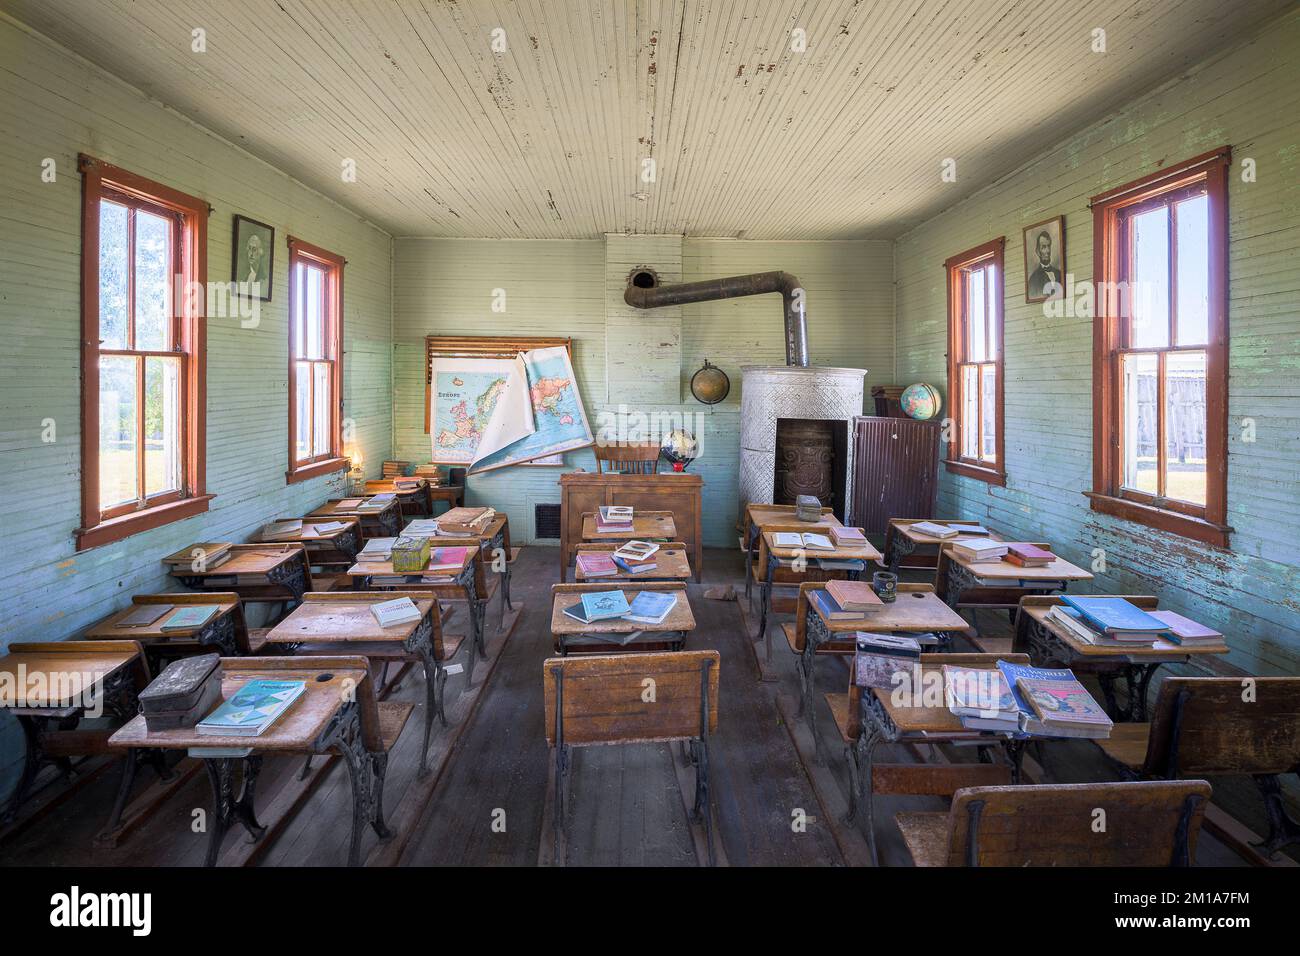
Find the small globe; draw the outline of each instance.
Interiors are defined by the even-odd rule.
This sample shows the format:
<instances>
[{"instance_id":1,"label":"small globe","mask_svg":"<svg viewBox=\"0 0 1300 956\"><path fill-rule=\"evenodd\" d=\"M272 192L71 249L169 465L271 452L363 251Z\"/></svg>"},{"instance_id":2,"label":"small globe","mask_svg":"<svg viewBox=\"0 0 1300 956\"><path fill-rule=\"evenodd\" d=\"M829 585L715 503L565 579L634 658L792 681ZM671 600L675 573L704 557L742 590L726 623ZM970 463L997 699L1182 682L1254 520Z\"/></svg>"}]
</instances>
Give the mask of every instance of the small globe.
<instances>
[{"instance_id":1,"label":"small globe","mask_svg":"<svg viewBox=\"0 0 1300 956\"><path fill-rule=\"evenodd\" d=\"M691 377L690 388L694 398L704 404L712 405L721 402L728 395L730 388L729 378L722 370L705 360L704 365Z\"/></svg>"},{"instance_id":2,"label":"small globe","mask_svg":"<svg viewBox=\"0 0 1300 956\"><path fill-rule=\"evenodd\" d=\"M937 416L941 408L942 402L939 392L934 386L923 383L917 383L907 387L901 394L899 401L902 411L909 417L919 420L928 420Z\"/></svg>"},{"instance_id":3,"label":"small globe","mask_svg":"<svg viewBox=\"0 0 1300 956\"><path fill-rule=\"evenodd\" d=\"M675 429L666 436L661 444L661 452L668 461L673 464L676 470L684 470L687 464L698 456L698 441L690 432L683 429Z\"/></svg>"}]
</instances>

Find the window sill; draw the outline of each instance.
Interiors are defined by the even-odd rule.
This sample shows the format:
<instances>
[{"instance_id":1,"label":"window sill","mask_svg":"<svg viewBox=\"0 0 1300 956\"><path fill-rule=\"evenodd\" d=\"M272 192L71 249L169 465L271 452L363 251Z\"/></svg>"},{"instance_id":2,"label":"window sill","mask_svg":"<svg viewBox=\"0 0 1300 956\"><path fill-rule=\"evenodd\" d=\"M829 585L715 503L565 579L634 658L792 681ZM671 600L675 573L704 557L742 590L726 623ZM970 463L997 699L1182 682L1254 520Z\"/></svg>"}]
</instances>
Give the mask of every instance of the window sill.
<instances>
[{"instance_id":1,"label":"window sill","mask_svg":"<svg viewBox=\"0 0 1300 956\"><path fill-rule=\"evenodd\" d=\"M93 528L78 530L76 537L76 551L82 551L118 541L135 534L188 518L209 511L208 502L216 496L207 494L154 507L103 521Z\"/></svg>"},{"instance_id":2,"label":"window sill","mask_svg":"<svg viewBox=\"0 0 1300 956\"><path fill-rule=\"evenodd\" d=\"M329 473L350 468L350 459L346 457L339 457L306 465L286 473L286 484L293 484Z\"/></svg>"},{"instance_id":3,"label":"window sill","mask_svg":"<svg viewBox=\"0 0 1300 956\"><path fill-rule=\"evenodd\" d=\"M1089 498L1092 510L1119 518L1192 539L1224 549L1229 548L1229 534L1233 531L1231 527L1214 523L1208 520L1138 502L1101 493L1089 491L1083 494Z\"/></svg>"},{"instance_id":4,"label":"window sill","mask_svg":"<svg viewBox=\"0 0 1300 956\"><path fill-rule=\"evenodd\" d=\"M1006 482L1005 473L995 469L976 465L964 461L945 459L944 464L949 472L980 480L995 486L1005 486Z\"/></svg>"}]
</instances>

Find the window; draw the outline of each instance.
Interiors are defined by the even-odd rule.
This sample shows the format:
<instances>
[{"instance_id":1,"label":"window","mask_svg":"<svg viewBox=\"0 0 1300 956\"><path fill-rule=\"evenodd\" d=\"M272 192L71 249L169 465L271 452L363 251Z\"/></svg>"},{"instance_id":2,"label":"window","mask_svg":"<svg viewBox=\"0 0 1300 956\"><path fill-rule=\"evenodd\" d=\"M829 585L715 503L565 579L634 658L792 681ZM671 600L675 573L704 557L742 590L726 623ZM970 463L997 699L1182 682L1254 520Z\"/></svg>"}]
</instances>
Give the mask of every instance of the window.
<instances>
[{"instance_id":1,"label":"window","mask_svg":"<svg viewBox=\"0 0 1300 956\"><path fill-rule=\"evenodd\" d=\"M953 426L950 433L946 465L949 471L1000 485L1005 484L1005 467L1003 459L1003 363L1002 352L1003 326L1003 254L1004 238L1000 237L946 261L949 306L948 391Z\"/></svg>"},{"instance_id":2,"label":"window","mask_svg":"<svg viewBox=\"0 0 1300 956\"><path fill-rule=\"evenodd\" d=\"M84 155L79 162L83 177L82 524L77 537L77 549L94 547L207 510L208 495L204 494L204 361L203 296L189 293L205 288L207 203Z\"/></svg>"},{"instance_id":3,"label":"window","mask_svg":"<svg viewBox=\"0 0 1300 956\"><path fill-rule=\"evenodd\" d=\"M1094 483L1090 496L1093 509L1225 547L1230 529L1226 527L1227 259L1226 189L1230 152L1226 147L1093 198L1097 318L1094 328Z\"/></svg>"},{"instance_id":4,"label":"window","mask_svg":"<svg viewBox=\"0 0 1300 956\"><path fill-rule=\"evenodd\" d=\"M290 237L289 344L289 467L286 478L290 483L348 467L348 460L341 455L342 381L342 285L344 260L335 254Z\"/></svg>"}]
</instances>

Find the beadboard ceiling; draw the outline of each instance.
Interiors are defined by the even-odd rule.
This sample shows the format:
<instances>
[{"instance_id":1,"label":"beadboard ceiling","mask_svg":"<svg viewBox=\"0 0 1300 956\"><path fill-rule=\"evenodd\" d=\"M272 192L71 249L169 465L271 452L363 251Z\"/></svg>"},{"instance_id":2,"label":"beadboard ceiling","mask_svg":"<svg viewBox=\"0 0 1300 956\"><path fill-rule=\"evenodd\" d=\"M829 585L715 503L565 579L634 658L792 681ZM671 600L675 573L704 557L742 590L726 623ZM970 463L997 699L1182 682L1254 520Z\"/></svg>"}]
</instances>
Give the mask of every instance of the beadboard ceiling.
<instances>
[{"instance_id":1,"label":"beadboard ceiling","mask_svg":"<svg viewBox=\"0 0 1300 956\"><path fill-rule=\"evenodd\" d=\"M398 235L516 238L580 238L622 232L773 239L892 238L1291 6L1282 0L704 0L2 0L0 6L26 24ZM1091 52L1092 30L1106 29L1107 53ZM806 30L807 52L791 52L791 30ZM190 51L194 28L206 31L207 52ZM944 159L956 159L956 183L940 180ZM641 181L644 159L655 160L654 182ZM496 28L505 30L506 51L490 47ZM343 182L342 166L355 159L356 182Z\"/></svg>"}]
</instances>

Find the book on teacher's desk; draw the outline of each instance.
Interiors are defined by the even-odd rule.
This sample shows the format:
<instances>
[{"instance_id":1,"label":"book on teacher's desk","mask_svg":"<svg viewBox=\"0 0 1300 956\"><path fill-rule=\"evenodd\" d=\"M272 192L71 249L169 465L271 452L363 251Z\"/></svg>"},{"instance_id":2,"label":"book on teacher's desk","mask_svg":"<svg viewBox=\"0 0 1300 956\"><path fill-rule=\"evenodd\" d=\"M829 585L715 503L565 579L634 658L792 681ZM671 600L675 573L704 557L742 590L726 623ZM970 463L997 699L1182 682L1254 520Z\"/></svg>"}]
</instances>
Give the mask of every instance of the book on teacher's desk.
<instances>
[{"instance_id":1,"label":"book on teacher's desk","mask_svg":"<svg viewBox=\"0 0 1300 956\"><path fill-rule=\"evenodd\" d=\"M586 552L580 552L576 557L575 562L579 571L587 578L600 577L617 575L620 569L610 554L606 553Z\"/></svg>"},{"instance_id":2,"label":"book on teacher's desk","mask_svg":"<svg viewBox=\"0 0 1300 956\"><path fill-rule=\"evenodd\" d=\"M614 563L619 569L625 573L634 575L643 574L657 569L657 562L650 560L633 563L621 557L615 556L612 559Z\"/></svg>"},{"instance_id":3,"label":"book on teacher's desk","mask_svg":"<svg viewBox=\"0 0 1300 956\"><path fill-rule=\"evenodd\" d=\"M259 736L279 718L305 690L306 681L298 680L293 681L262 679L255 679L247 682L213 712L198 723L195 729L199 735L228 736Z\"/></svg>"},{"instance_id":4,"label":"book on teacher's desk","mask_svg":"<svg viewBox=\"0 0 1300 956\"><path fill-rule=\"evenodd\" d=\"M581 593L581 601L585 614L586 620L590 622L621 617L627 613L630 606L622 590L599 591Z\"/></svg>"},{"instance_id":5,"label":"book on teacher's desk","mask_svg":"<svg viewBox=\"0 0 1300 956\"><path fill-rule=\"evenodd\" d=\"M660 624L677 605L677 595L671 592L653 591L641 591L636 593L629 606L629 610L622 617L627 620L639 623Z\"/></svg>"},{"instance_id":6,"label":"book on teacher's desk","mask_svg":"<svg viewBox=\"0 0 1300 956\"><path fill-rule=\"evenodd\" d=\"M867 612L862 610L848 610L838 604L828 591L820 589L808 590L809 600L823 619L828 621L851 620L861 620L867 616Z\"/></svg>"},{"instance_id":7,"label":"book on teacher's desk","mask_svg":"<svg viewBox=\"0 0 1300 956\"><path fill-rule=\"evenodd\" d=\"M832 580L826 583L826 590L841 608L851 611L867 611L884 606L882 602L869 583L861 581Z\"/></svg>"}]
</instances>

